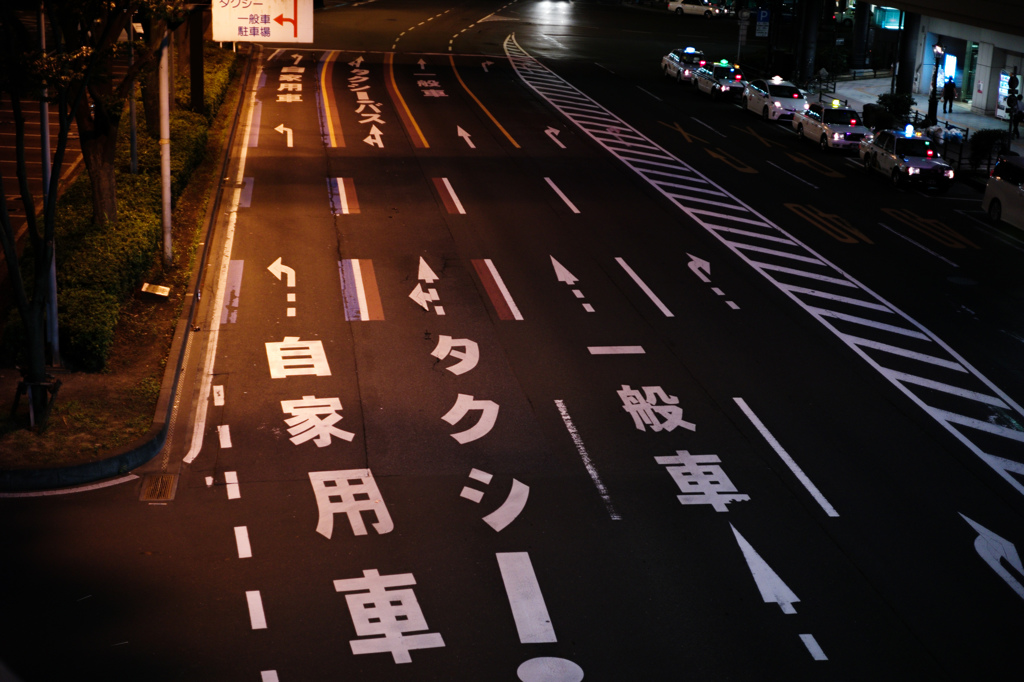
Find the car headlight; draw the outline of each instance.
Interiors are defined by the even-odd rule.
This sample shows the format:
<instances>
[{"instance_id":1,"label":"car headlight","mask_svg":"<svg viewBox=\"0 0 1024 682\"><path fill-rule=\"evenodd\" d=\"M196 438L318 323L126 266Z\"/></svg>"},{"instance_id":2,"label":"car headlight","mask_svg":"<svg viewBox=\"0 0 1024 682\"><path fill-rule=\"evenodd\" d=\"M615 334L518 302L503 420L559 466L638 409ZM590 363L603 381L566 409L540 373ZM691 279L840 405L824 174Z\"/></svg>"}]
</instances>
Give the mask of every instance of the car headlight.
<instances>
[{"instance_id":1,"label":"car headlight","mask_svg":"<svg viewBox=\"0 0 1024 682\"><path fill-rule=\"evenodd\" d=\"M778 101L773 101L773 106L780 109L783 108L781 103Z\"/></svg>"},{"instance_id":2,"label":"car headlight","mask_svg":"<svg viewBox=\"0 0 1024 682\"><path fill-rule=\"evenodd\" d=\"M844 134L840 132L836 132L832 134L832 139L835 141L842 141L844 138Z\"/></svg>"},{"instance_id":3,"label":"car headlight","mask_svg":"<svg viewBox=\"0 0 1024 682\"><path fill-rule=\"evenodd\" d=\"M907 167L905 170L908 175L915 175L920 174L921 171L920 168L914 167Z\"/></svg>"},{"instance_id":4,"label":"car headlight","mask_svg":"<svg viewBox=\"0 0 1024 682\"><path fill-rule=\"evenodd\" d=\"M949 179L953 179L954 177L954 170L950 168L943 171L944 178L945 177Z\"/></svg>"}]
</instances>

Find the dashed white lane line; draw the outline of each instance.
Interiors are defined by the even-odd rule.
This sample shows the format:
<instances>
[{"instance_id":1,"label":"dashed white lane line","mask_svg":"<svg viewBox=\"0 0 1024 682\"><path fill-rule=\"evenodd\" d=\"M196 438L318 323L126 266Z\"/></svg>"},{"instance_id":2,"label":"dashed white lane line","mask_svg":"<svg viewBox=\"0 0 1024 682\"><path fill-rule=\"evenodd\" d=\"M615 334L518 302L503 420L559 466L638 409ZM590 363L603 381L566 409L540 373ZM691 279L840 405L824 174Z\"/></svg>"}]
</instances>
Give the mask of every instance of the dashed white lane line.
<instances>
[{"instance_id":1,"label":"dashed white lane line","mask_svg":"<svg viewBox=\"0 0 1024 682\"><path fill-rule=\"evenodd\" d=\"M646 354L642 346L589 346L588 350L591 355L617 355Z\"/></svg>"},{"instance_id":2,"label":"dashed white lane line","mask_svg":"<svg viewBox=\"0 0 1024 682\"><path fill-rule=\"evenodd\" d=\"M581 438L562 400L555 400L556 405L572 440L583 462L585 467L600 495L612 520L621 520L621 516L616 512L611 502L610 496L593 464Z\"/></svg>"},{"instance_id":3,"label":"dashed white lane line","mask_svg":"<svg viewBox=\"0 0 1024 682\"><path fill-rule=\"evenodd\" d=\"M266 671L261 671L261 682L279 682L278 674L276 670L270 670Z\"/></svg>"},{"instance_id":4,"label":"dashed white lane line","mask_svg":"<svg viewBox=\"0 0 1024 682\"><path fill-rule=\"evenodd\" d=\"M225 478L227 494L227 499L240 499L240 488L238 482L237 472L233 471L227 471L225 474Z\"/></svg>"},{"instance_id":5,"label":"dashed white lane line","mask_svg":"<svg viewBox=\"0 0 1024 682\"><path fill-rule=\"evenodd\" d=\"M248 532L246 526L238 526L234 528L237 549L239 558L252 558L252 553Z\"/></svg>"},{"instance_id":6,"label":"dashed white lane line","mask_svg":"<svg viewBox=\"0 0 1024 682\"><path fill-rule=\"evenodd\" d=\"M616 261L659 309L666 317L671 318L675 316L654 293L646 284L621 257L616 257Z\"/></svg>"},{"instance_id":7,"label":"dashed white lane line","mask_svg":"<svg viewBox=\"0 0 1024 682\"><path fill-rule=\"evenodd\" d=\"M260 593L257 589L257 591L248 591L245 593L248 606L252 629L266 629L267 625Z\"/></svg>"},{"instance_id":8,"label":"dashed white lane line","mask_svg":"<svg viewBox=\"0 0 1024 682\"><path fill-rule=\"evenodd\" d=\"M580 214L579 210L553 181L548 177L543 178L547 183L558 195L574 214Z\"/></svg>"},{"instance_id":9,"label":"dashed white lane line","mask_svg":"<svg viewBox=\"0 0 1024 682\"><path fill-rule=\"evenodd\" d=\"M828 660L822 649L812 634L801 634L800 638L803 642L808 650L811 654L814 660L819 661Z\"/></svg>"}]
</instances>

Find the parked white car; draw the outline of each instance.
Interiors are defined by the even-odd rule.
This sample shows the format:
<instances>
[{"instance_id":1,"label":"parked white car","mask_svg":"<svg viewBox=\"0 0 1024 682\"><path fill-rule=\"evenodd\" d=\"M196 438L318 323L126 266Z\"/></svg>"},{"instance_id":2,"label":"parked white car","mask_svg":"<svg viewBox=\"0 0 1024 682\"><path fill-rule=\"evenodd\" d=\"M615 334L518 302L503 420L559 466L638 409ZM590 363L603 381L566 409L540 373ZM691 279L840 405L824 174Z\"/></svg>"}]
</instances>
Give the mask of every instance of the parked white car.
<instances>
[{"instance_id":1,"label":"parked white car","mask_svg":"<svg viewBox=\"0 0 1024 682\"><path fill-rule=\"evenodd\" d=\"M746 84L742 97L743 107L758 114L766 121L791 120L797 111L801 112L809 106L804 93L795 85L777 76L769 80L757 79Z\"/></svg>"},{"instance_id":2,"label":"parked white car","mask_svg":"<svg viewBox=\"0 0 1024 682\"><path fill-rule=\"evenodd\" d=\"M1003 221L1016 228L1024 229L1024 157L1010 157L999 161L993 170L986 186L982 201L982 208L994 222Z\"/></svg>"},{"instance_id":3,"label":"parked white car","mask_svg":"<svg viewBox=\"0 0 1024 682\"><path fill-rule=\"evenodd\" d=\"M663 57L661 63L662 70L666 76L674 79L680 83L692 84L691 79L694 71L705 63L704 53L693 47L687 47L674 50Z\"/></svg>"},{"instance_id":4,"label":"parked white car","mask_svg":"<svg viewBox=\"0 0 1024 682\"><path fill-rule=\"evenodd\" d=\"M859 144L859 154L866 170L877 172L890 179L895 186L911 184L935 187L944 192L951 186L955 178L954 169L942 159L935 142L909 127L905 130L883 130L864 137Z\"/></svg>"},{"instance_id":5,"label":"parked white car","mask_svg":"<svg viewBox=\"0 0 1024 682\"><path fill-rule=\"evenodd\" d=\"M794 129L801 137L817 142L823 151L831 149L849 149L858 150L860 141L872 131L863 125L859 114L854 110L847 107L843 101L836 99L828 103L820 102L812 103L804 111L795 113L792 123Z\"/></svg>"},{"instance_id":6,"label":"parked white car","mask_svg":"<svg viewBox=\"0 0 1024 682\"><path fill-rule=\"evenodd\" d=\"M714 4L706 0L671 0L667 6L668 11L673 12L678 15L693 15L702 16L708 19L730 16L731 12L729 9L721 5Z\"/></svg>"}]
</instances>

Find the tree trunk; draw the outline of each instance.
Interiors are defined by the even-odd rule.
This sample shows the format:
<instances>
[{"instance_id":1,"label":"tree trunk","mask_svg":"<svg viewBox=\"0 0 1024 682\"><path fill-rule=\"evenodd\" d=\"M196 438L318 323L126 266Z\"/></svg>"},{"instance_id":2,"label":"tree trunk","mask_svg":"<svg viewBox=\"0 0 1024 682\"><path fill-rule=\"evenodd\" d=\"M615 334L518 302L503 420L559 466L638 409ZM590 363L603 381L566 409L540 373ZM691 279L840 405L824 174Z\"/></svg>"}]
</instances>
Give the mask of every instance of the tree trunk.
<instances>
[{"instance_id":1,"label":"tree trunk","mask_svg":"<svg viewBox=\"0 0 1024 682\"><path fill-rule=\"evenodd\" d=\"M86 167L89 174L92 192L94 221L98 226L116 222L116 185L114 172L117 136L123 102L111 103L111 98L98 96L90 90L90 97L82 99L74 114L79 133L80 145ZM117 111L110 111L110 106L119 107Z\"/></svg>"}]
</instances>

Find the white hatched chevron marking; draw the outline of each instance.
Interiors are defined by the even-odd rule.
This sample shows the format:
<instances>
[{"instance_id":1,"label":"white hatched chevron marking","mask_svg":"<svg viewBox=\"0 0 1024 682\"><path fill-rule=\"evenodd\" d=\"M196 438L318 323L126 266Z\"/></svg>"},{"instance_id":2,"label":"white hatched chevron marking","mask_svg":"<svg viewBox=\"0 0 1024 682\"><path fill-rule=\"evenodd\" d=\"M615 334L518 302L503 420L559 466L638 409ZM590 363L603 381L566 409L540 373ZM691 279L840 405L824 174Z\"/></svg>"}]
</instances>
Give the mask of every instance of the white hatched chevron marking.
<instances>
[{"instance_id":1,"label":"white hatched chevron marking","mask_svg":"<svg viewBox=\"0 0 1024 682\"><path fill-rule=\"evenodd\" d=\"M519 78L549 104L594 141L632 170L819 322L1022 494L1024 470L1024 410L933 333L718 185L652 141L534 59L519 46L512 33L504 42L504 50ZM834 304L874 311L876 319L861 317L829 307ZM806 263L811 270L765 262L762 257L784 259L792 264ZM940 382L914 372L954 371ZM766 242L786 245L790 252L764 248ZM816 281L815 288L793 284L793 280ZM856 333L848 333L839 327L856 327ZM936 405L938 395L943 398L942 406Z\"/></svg>"}]
</instances>

